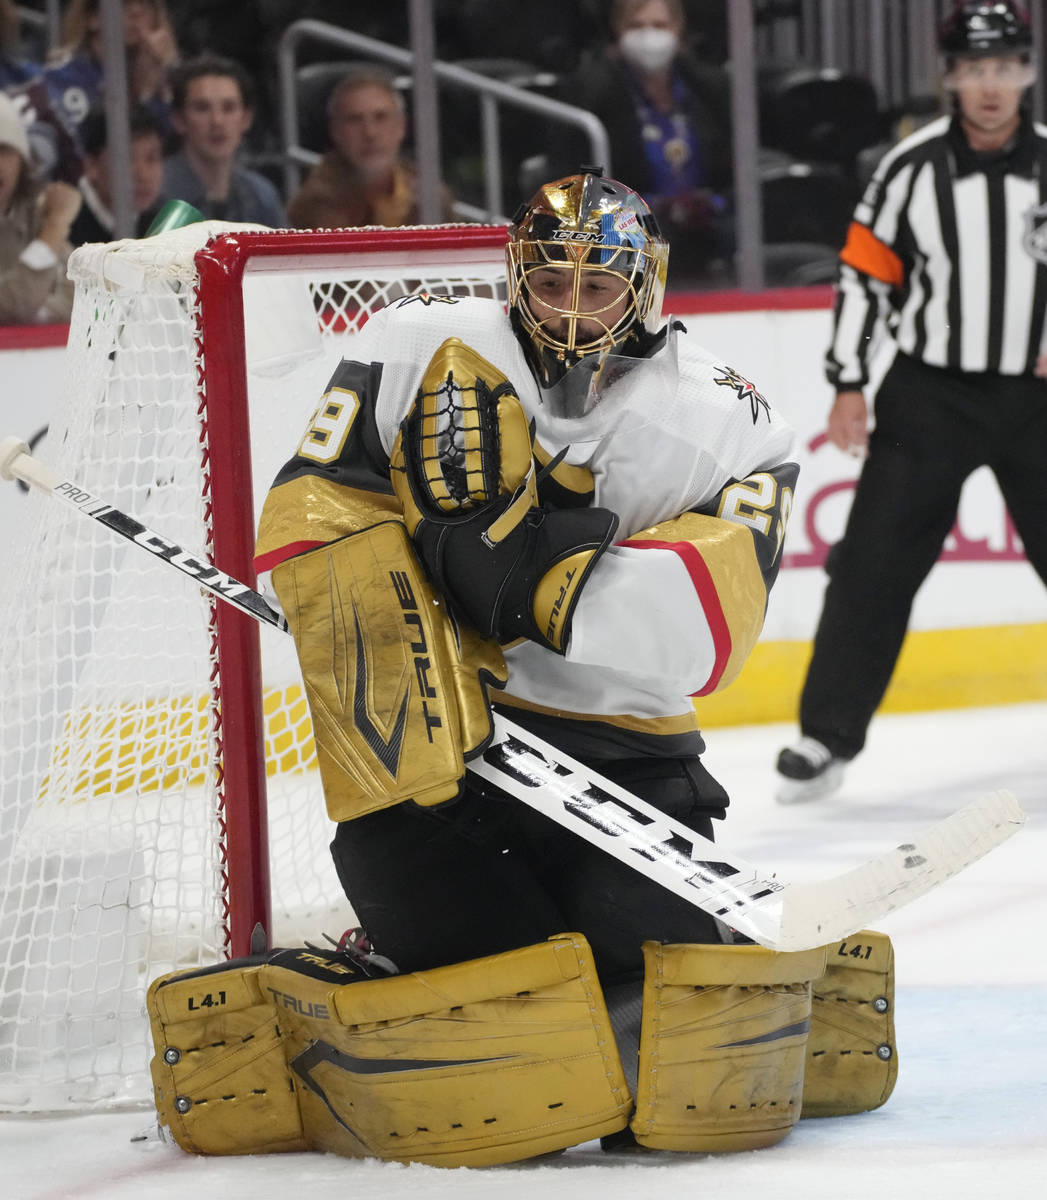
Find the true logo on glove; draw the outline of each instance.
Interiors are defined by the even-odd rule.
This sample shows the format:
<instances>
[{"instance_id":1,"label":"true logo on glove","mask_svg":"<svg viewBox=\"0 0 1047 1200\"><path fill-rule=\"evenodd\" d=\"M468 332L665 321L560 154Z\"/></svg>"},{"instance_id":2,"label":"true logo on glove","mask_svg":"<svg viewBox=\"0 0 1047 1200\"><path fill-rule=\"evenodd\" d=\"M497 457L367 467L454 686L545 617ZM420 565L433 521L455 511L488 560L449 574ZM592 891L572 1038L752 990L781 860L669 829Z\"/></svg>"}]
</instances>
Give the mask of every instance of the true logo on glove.
<instances>
[{"instance_id":1,"label":"true logo on glove","mask_svg":"<svg viewBox=\"0 0 1047 1200\"><path fill-rule=\"evenodd\" d=\"M412 631L413 640L410 644L410 650L414 656L413 665L418 684L422 710L428 741L433 742L433 729L442 727L443 721L441 717L430 710L428 700L439 700L437 689L429 682L432 665L422 620L410 581L404 572L390 572L390 577L404 616L404 621Z\"/></svg>"},{"instance_id":2,"label":"true logo on glove","mask_svg":"<svg viewBox=\"0 0 1047 1200\"><path fill-rule=\"evenodd\" d=\"M551 608L546 633L546 639L553 645L557 647L561 645L559 625L565 604L571 592L573 582L577 573L577 568L567 572L563 583L560 587L557 599Z\"/></svg>"}]
</instances>

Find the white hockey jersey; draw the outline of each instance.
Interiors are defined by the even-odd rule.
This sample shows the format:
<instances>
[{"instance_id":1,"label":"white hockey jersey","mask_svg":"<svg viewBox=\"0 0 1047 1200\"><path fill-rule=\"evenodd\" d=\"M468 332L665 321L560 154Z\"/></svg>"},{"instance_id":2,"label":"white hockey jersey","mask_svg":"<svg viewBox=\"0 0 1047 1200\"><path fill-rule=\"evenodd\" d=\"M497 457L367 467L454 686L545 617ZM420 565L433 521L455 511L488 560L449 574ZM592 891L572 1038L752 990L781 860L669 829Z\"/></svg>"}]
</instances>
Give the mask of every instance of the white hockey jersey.
<instances>
[{"instance_id":1,"label":"white hockey jersey","mask_svg":"<svg viewBox=\"0 0 1047 1200\"><path fill-rule=\"evenodd\" d=\"M338 503L351 508L370 496L391 497L387 460L433 354L448 337L458 337L510 379L535 426L536 456L541 464L566 451L539 495L554 506L584 503L610 509L620 518L616 542L598 560L574 611L570 643L562 656L534 642L521 642L505 649L510 681L496 702L606 729L610 737L676 739L697 729L692 697L715 690L736 675L761 629L768 591L776 575L797 469L788 460L793 433L753 385L721 359L681 337L673 321L659 347L646 359L613 359L570 406L563 405L563 387L545 393L537 386L500 302L485 299L411 296L371 316L354 347L354 358L339 365L301 447L276 480L263 512L256 563L261 570L341 535ZM304 449L321 429L324 433L325 461ZM576 384L585 363L568 374Z\"/></svg>"}]
</instances>

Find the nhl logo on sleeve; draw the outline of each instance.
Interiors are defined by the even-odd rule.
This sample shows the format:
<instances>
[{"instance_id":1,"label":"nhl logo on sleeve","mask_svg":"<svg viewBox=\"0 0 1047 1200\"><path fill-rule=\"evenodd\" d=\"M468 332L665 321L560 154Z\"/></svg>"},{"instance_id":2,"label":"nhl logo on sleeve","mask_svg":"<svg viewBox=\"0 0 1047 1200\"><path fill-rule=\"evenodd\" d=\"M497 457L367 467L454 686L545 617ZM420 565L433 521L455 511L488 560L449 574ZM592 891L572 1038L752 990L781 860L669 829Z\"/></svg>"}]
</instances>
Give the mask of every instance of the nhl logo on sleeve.
<instances>
[{"instance_id":1,"label":"nhl logo on sleeve","mask_svg":"<svg viewBox=\"0 0 1047 1200\"><path fill-rule=\"evenodd\" d=\"M1029 254L1040 263L1047 265L1047 203L1028 209L1025 215L1026 230L1023 239L1023 246Z\"/></svg>"}]
</instances>

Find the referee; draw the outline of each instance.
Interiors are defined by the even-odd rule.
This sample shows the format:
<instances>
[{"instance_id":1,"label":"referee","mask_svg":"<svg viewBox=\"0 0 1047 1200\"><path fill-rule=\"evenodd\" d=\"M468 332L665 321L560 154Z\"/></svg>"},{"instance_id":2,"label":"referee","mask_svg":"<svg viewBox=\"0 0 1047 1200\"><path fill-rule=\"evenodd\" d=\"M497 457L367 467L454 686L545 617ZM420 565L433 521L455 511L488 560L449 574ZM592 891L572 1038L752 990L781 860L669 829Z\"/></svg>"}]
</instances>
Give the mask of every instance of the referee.
<instances>
[{"instance_id":1,"label":"referee","mask_svg":"<svg viewBox=\"0 0 1047 1200\"><path fill-rule=\"evenodd\" d=\"M1034 123L1023 101L1034 78L1031 25L1020 7L1009 2L959 4L940 29L940 45L954 111L904 139L881 160L859 204L843 249L827 374L837 393L828 421L828 437L837 447L865 458L843 539L831 551L826 564L829 581L800 705L801 739L778 755L778 801L788 804L825 795L839 787L845 764L862 750L868 725L886 690L905 636L913 598L936 560L956 516L962 484L983 463L992 468L1034 570L1047 583L1047 495L1043 483L1047 436L1047 126ZM876 395L876 429L867 435L868 353L875 324L884 317L898 351Z\"/></svg>"}]
</instances>

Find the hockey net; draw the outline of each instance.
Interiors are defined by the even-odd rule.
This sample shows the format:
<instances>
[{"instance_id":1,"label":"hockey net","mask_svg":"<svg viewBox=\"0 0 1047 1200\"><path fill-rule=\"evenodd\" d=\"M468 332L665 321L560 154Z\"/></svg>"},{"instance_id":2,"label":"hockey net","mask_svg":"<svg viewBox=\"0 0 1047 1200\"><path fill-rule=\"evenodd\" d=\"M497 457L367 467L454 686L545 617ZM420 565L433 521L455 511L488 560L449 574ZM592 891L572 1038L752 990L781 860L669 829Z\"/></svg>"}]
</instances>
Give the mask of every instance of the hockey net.
<instances>
[{"instance_id":1,"label":"hockey net","mask_svg":"<svg viewBox=\"0 0 1047 1200\"><path fill-rule=\"evenodd\" d=\"M0 1111L84 1110L148 1104L149 1033L143 1004L147 983L163 972L247 953L264 936L273 946L339 935L354 922L329 858L332 828L324 812L307 711L290 638L209 598L186 577L46 495L33 494L0 581L4 673L0 719ZM249 231L210 221L141 241L82 247L70 261L77 288L60 405L35 453L56 471L249 585L256 513L274 474L294 450L338 358L350 352L354 334L374 309L411 291L504 297L504 228L475 226L325 232Z\"/></svg>"}]
</instances>

